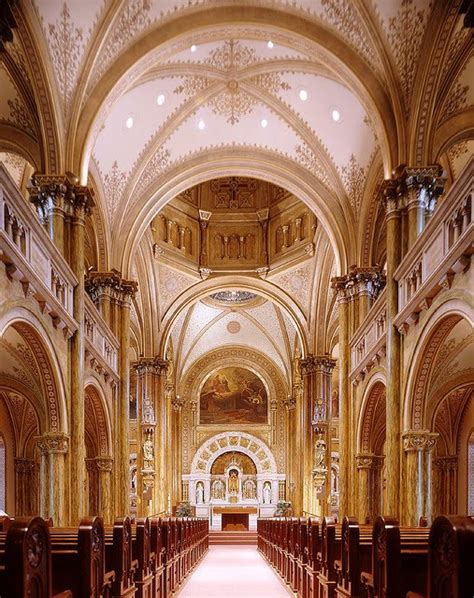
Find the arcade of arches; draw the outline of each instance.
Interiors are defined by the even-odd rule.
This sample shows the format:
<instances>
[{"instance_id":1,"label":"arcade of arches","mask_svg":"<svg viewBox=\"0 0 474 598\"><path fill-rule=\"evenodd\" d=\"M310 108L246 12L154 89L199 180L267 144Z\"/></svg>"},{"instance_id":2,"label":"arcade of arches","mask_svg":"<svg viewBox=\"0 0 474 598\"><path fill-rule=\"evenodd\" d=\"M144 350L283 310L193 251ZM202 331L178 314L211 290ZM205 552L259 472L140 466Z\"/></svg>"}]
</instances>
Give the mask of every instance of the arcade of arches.
<instances>
[{"instance_id":1,"label":"arcade of arches","mask_svg":"<svg viewBox=\"0 0 474 598\"><path fill-rule=\"evenodd\" d=\"M470 267L473 244L474 100L472 33L462 0L300 0L290 4L282 0L183 0L83 1L6 0L0 10L0 508L13 516L39 513L60 525L75 525L86 514L100 514L107 523L126 512L137 516L170 513L186 502L216 530L224 526L254 528L257 518L288 508L295 514L354 515L363 521L385 512L410 525L440 513L474 514L474 275Z\"/></svg>"}]
</instances>

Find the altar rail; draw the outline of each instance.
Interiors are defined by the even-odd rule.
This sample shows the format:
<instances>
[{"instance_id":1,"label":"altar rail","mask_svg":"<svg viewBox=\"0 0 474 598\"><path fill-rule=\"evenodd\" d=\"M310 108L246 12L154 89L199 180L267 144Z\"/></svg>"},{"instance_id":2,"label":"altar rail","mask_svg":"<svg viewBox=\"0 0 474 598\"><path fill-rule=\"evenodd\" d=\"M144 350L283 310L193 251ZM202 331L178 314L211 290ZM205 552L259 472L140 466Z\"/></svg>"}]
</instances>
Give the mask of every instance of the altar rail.
<instances>
[{"instance_id":1,"label":"altar rail","mask_svg":"<svg viewBox=\"0 0 474 598\"><path fill-rule=\"evenodd\" d=\"M395 278L398 282L399 312L394 323L403 334L412 325L417 323L419 313L430 306L433 299L442 289L450 287L455 274L465 271L469 264L474 247L473 201L474 182L474 158L472 158L461 175L451 188L445 197L441 199L431 219L403 260L395 274Z\"/></svg>"},{"instance_id":2,"label":"altar rail","mask_svg":"<svg viewBox=\"0 0 474 598\"><path fill-rule=\"evenodd\" d=\"M473 517L439 516L430 527L403 527L392 517L378 517L373 525L360 525L353 517L345 517L341 526L332 518L279 518L258 520L258 549L298 598L371 598L384 596L394 598L437 598L470 597L474 595L474 576L472 572L472 555L474 551L474 521Z\"/></svg>"},{"instance_id":3,"label":"altar rail","mask_svg":"<svg viewBox=\"0 0 474 598\"><path fill-rule=\"evenodd\" d=\"M41 224L32 208L23 197L3 165L0 163L0 260L5 264L6 272L9 278L18 280L22 285L25 295L30 294L40 303L42 311L50 315L54 326L63 330L68 338L78 328L73 316L73 292L77 283L77 279Z\"/></svg>"}]
</instances>

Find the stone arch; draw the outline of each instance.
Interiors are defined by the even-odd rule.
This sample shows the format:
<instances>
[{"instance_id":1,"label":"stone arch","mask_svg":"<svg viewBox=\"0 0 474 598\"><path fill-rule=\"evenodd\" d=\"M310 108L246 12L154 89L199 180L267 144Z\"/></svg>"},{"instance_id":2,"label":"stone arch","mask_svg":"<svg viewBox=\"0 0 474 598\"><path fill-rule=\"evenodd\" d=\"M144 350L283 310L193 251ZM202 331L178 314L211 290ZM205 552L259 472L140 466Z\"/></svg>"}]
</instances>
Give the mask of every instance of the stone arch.
<instances>
[{"instance_id":1,"label":"stone arch","mask_svg":"<svg viewBox=\"0 0 474 598\"><path fill-rule=\"evenodd\" d=\"M381 454L383 446L385 433L386 401L386 393L385 380L380 376L376 376L366 391L363 399L359 423L358 440L358 446L360 453L367 454Z\"/></svg>"},{"instance_id":2,"label":"stone arch","mask_svg":"<svg viewBox=\"0 0 474 598\"><path fill-rule=\"evenodd\" d=\"M65 400L64 383L60 374L61 370L52 339L40 320L25 308L20 307L6 313L0 320L0 336L3 336L10 326L23 338L36 363L39 373L42 392L45 402L45 410L47 415L45 423L45 432L55 433L68 431L68 425L67 412Z\"/></svg>"},{"instance_id":3,"label":"stone arch","mask_svg":"<svg viewBox=\"0 0 474 598\"><path fill-rule=\"evenodd\" d=\"M85 405L86 421L85 419L86 434L90 435L96 449L96 456L107 456L111 454L111 428L106 404L102 393L94 383L90 382L85 386Z\"/></svg>"},{"instance_id":4,"label":"stone arch","mask_svg":"<svg viewBox=\"0 0 474 598\"><path fill-rule=\"evenodd\" d=\"M122 210L122 216L116 219L113 230L120 231L120 244L116 244L112 258L113 263L121 264L119 268L122 273L130 273L135 249L152 219L169 201L189 188L210 179L226 176L246 176L264 180L286 189L307 205L321 222L328 237L335 255L336 271L340 273L347 268L356 255L356 240L353 227L338 198L314 175L291 159L271 151L250 147L228 146L230 147L208 148L201 152L194 153L162 175L152 190L148 190L133 204Z\"/></svg>"},{"instance_id":5,"label":"stone arch","mask_svg":"<svg viewBox=\"0 0 474 598\"><path fill-rule=\"evenodd\" d=\"M469 307L469 299L465 302L458 299L450 299L441 304L426 323L420 335L412 356L406 384L404 406L404 430L421 430L428 429L430 422L426 421L426 399L436 357L440 348L454 326L464 318L472 327L474 318L474 310Z\"/></svg>"},{"instance_id":6,"label":"stone arch","mask_svg":"<svg viewBox=\"0 0 474 598\"><path fill-rule=\"evenodd\" d=\"M215 280L211 278L201 282L184 291L169 307L162 321L161 326L163 333L161 338L160 355L165 356L173 327L179 315L182 311L210 294L224 290L232 290L237 288L254 292L273 302L283 309L295 325L303 357L308 353L308 346L307 334L305 329L306 319L301 309L291 297L282 290L267 281L242 275L224 275Z\"/></svg>"},{"instance_id":7,"label":"stone arch","mask_svg":"<svg viewBox=\"0 0 474 598\"><path fill-rule=\"evenodd\" d=\"M228 452L241 452L247 455L255 463L258 474L277 474L277 467L275 459L269 447L261 440L255 436L244 432L237 431L233 432L223 432L213 436L206 441L197 449L191 465L191 474L210 474L212 465L217 457Z\"/></svg>"}]
</instances>

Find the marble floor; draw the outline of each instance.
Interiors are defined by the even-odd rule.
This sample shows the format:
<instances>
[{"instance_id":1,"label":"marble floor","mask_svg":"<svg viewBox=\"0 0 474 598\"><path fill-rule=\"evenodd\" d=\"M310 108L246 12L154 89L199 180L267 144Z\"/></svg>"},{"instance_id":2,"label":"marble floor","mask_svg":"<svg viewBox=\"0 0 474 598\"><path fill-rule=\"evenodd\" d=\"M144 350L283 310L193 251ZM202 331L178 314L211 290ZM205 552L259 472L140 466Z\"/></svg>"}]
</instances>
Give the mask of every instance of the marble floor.
<instances>
[{"instance_id":1,"label":"marble floor","mask_svg":"<svg viewBox=\"0 0 474 598\"><path fill-rule=\"evenodd\" d=\"M195 570L186 581L177 595L178 598L287 598L292 595L277 575L253 546L211 546L207 554Z\"/></svg>"}]
</instances>

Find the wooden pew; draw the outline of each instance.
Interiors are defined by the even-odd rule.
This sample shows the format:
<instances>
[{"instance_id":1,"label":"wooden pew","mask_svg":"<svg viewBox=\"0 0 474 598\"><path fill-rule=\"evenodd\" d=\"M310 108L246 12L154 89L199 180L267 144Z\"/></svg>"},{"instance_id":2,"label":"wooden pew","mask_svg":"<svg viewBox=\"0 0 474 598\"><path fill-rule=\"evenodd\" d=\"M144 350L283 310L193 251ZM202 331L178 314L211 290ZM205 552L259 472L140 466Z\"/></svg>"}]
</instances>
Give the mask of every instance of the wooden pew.
<instances>
[{"instance_id":1,"label":"wooden pew","mask_svg":"<svg viewBox=\"0 0 474 598\"><path fill-rule=\"evenodd\" d=\"M105 577L104 527L101 518L96 517L83 519L78 528L59 528L53 527L49 528L51 551L53 592L58 593L70 589L74 597L102 598L107 592L107 588L111 588L113 576Z\"/></svg>"},{"instance_id":2,"label":"wooden pew","mask_svg":"<svg viewBox=\"0 0 474 598\"><path fill-rule=\"evenodd\" d=\"M470 597L474 596L474 517L441 516L436 518L430 530L429 543L429 568L427 594L430 598L444 598L448 596Z\"/></svg>"},{"instance_id":3,"label":"wooden pew","mask_svg":"<svg viewBox=\"0 0 474 598\"><path fill-rule=\"evenodd\" d=\"M400 528L397 519L378 517L373 525L372 544L372 560L371 571L361 573L361 579L368 597L377 596L384 596L388 598L404 598L409 591L423 594L427 581L429 528Z\"/></svg>"},{"instance_id":4,"label":"wooden pew","mask_svg":"<svg viewBox=\"0 0 474 598\"><path fill-rule=\"evenodd\" d=\"M298 528L298 543L296 556L297 562L297 574L296 587L297 593L300 598L306 598L307 594L307 588L306 569L308 554L307 555L308 525L308 520L305 518L300 518Z\"/></svg>"},{"instance_id":5,"label":"wooden pew","mask_svg":"<svg viewBox=\"0 0 474 598\"><path fill-rule=\"evenodd\" d=\"M160 598L165 596L164 564L164 549L162 539L162 523L160 518L153 517L150 521L150 549L151 569L153 577L153 597Z\"/></svg>"},{"instance_id":6,"label":"wooden pew","mask_svg":"<svg viewBox=\"0 0 474 598\"><path fill-rule=\"evenodd\" d=\"M325 517L322 524L321 539L321 550L318 555L318 559L320 564L320 570L318 575L319 593L319 598L333 598L337 582L336 578L335 559L339 556L341 539L341 526L336 524L333 517Z\"/></svg>"},{"instance_id":7,"label":"wooden pew","mask_svg":"<svg viewBox=\"0 0 474 598\"><path fill-rule=\"evenodd\" d=\"M151 569L150 538L151 533L150 522L148 518L138 518L132 528L132 558L136 561L137 565L134 577L134 583L136 587L136 594L137 598L153 598L153 573Z\"/></svg>"},{"instance_id":8,"label":"wooden pew","mask_svg":"<svg viewBox=\"0 0 474 598\"><path fill-rule=\"evenodd\" d=\"M370 570L372 561L372 526L365 525L360 527L355 518L349 517L345 517L342 524L341 539L341 558L335 560L334 564L337 576L337 583L335 592L336 598L344 598L348 597L357 598L363 596L363 587L361 581L361 572Z\"/></svg>"},{"instance_id":9,"label":"wooden pew","mask_svg":"<svg viewBox=\"0 0 474 598\"><path fill-rule=\"evenodd\" d=\"M137 567L137 562L132 559L132 535L130 517L116 519L113 526L109 526L104 528L105 560L105 568L108 573L113 572L110 595L114 597L126 598L134 596L136 591L134 580L135 571Z\"/></svg>"},{"instance_id":10,"label":"wooden pew","mask_svg":"<svg viewBox=\"0 0 474 598\"><path fill-rule=\"evenodd\" d=\"M306 596L309 598L317 598L319 585L318 578L320 567L320 563L318 559L318 555L321 551L321 540L319 519L312 517L308 519L307 536L307 545L306 549L307 553L306 566Z\"/></svg>"},{"instance_id":11,"label":"wooden pew","mask_svg":"<svg viewBox=\"0 0 474 598\"><path fill-rule=\"evenodd\" d=\"M51 573L51 556L49 530L45 521L39 517L33 518L18 518L11 522L7 532L0 532L0 595L10 598L29 598L33 597L50 598L72 598L72 592L68 589L53 595Z\"/></svg>"}]
</instances>

